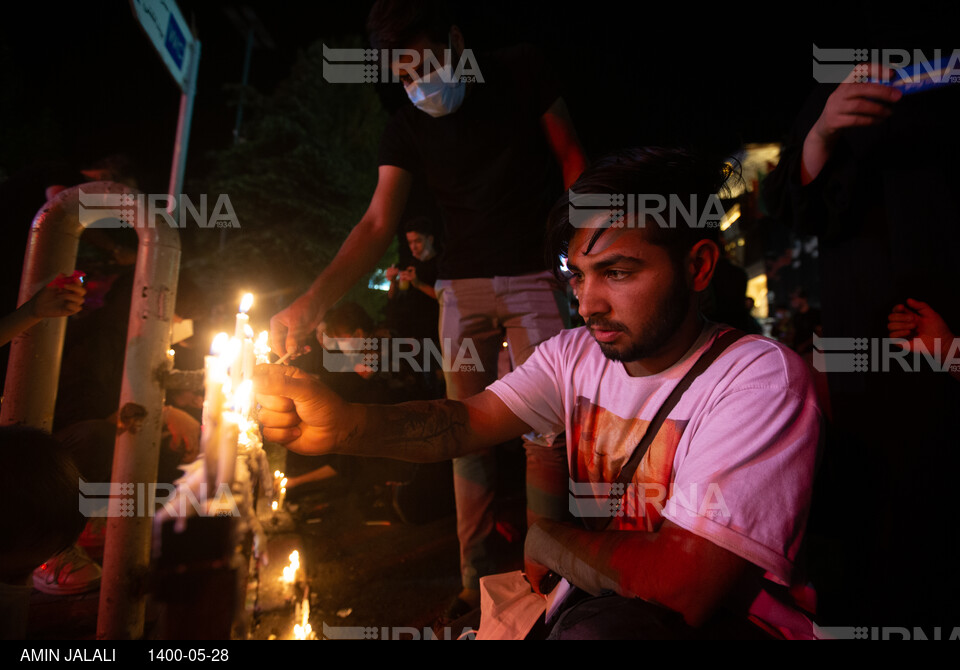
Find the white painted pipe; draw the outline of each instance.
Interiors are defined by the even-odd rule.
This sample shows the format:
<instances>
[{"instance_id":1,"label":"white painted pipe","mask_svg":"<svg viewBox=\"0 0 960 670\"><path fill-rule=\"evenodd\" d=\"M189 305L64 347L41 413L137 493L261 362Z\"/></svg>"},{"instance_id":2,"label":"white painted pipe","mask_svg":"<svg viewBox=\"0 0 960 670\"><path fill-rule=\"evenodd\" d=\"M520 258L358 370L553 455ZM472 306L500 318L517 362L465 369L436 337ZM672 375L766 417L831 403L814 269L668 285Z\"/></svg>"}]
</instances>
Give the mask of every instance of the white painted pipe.
<instances>
[{"instance_id":1,"label":"white painted pipe","mask_svg":"<svg viewBox=\"0 0 960 670\"><path fill-rule=\"evenodd\" d=\"M122 214L138 233L139 243L129 320L120 407L132 402L147 410L141 429L117 436L111 482L133 484L133 496L112 496L110 500L98 620L98 639L129 639L143 636L145 603L145 581L148 573L151 541L151 519L143 503L147 487L156 482L162 425L163 373L166 369L180 258L179 232L164 222L148 221L142 197L130 187L110 182L93 182L63 190L47 203L34 218L26 251L19 300L20 305L60 274L74 272L80 235L88 227L119 227ZM13 340L0 417L1 425L20 424L51 430L67 318L45 319ZM133 516L124 516L121 501L134 500Z\"/></svg>"}]
</instances>

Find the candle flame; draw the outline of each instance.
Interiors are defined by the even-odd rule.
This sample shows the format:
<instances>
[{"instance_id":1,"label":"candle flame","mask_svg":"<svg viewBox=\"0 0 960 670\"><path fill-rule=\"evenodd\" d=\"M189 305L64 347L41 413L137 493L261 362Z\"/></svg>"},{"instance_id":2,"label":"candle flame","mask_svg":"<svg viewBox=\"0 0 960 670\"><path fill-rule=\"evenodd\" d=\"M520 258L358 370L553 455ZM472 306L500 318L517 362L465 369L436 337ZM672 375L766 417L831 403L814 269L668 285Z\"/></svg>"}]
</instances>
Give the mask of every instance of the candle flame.
<instances>
[{"instance_id":1,"label":"candle flame","mask_svg":"<svg viewBox=\"0 0 960 670\"><path fill-rule=\"evenodd\" d=\"M249 326L249 324L245 324L244 327L244 336L247 338L253 339L254 335L254 331L253 331L252 327Z\"/></svg>"},{"instance_id":2,"label":"candle flame","mask_svg":"<svg viewBox=\"0 0 960 670\"><path fill-rule=\"evenodd\" d=\"M261 364L269 363L269 355L271 350L268 341L269 334L268 331L261 331L254 344L254 351L256 363Z\"/></svg>"},{"instance_id":3,"label":"candle flame","mask_svg":"<svg viewBox=\"0 0 960 670\"><path fill-rule=\"evenodd\" d=\"M245 293L241 301L239 311L243 313L248 312L251 307L253 303L254 297L252 293Z\"/></svg>"},{"instance_id":4,"label":"candle flame","mask_svg":"<svg viewBox=\"0 0 960 670\"><path fill-rule=\"evenodd\" d=\"M214 337L211 348L211 354L217 356L221 355L229 344L230 339L228 334L224 332L220 332Z\"/></svg>"},{"instance_id":5,"label":"candle flame","mask_svg":"<svg viewBox=\"0 0 960 670\"><path fill-rule=\"evenodd\" d=\"M300 609L301 615L300 623L294 625L294 639L301 640L313 639L312 628L309 622L309 600L306 596L302 601Z\"/></svg>"},{"instance_id":6,"label":"candle flame","mask_svg":"<svg viewBox=\"0 0 960 670\"><path fill-rule=\"evenodd\" d=\"M289 555L290 565L283 567L283 576L281 577L281 581L288 584L294 583L296 579L296 574L300 566L298 551L294 551Z\"/></svg>"}]
</instances>

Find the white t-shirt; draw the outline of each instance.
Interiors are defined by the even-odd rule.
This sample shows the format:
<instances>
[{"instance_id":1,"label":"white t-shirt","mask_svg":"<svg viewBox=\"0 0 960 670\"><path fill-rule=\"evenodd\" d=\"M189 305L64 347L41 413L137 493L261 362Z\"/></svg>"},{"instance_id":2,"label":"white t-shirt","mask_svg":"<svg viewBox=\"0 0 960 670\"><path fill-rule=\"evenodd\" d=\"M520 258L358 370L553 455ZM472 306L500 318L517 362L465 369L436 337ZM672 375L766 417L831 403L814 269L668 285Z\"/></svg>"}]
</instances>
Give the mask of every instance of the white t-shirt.
<instances>
[{"instance_id":1,"label":"white t-shirt","mask_svg":"<svg viewBox=\"0 0 960 670\"><path fill-rule=\"evenodd\" d=\"M627 515L616 518L614 528L655 530L663 517L761 567L775 580L790 585L794 566L807 521L820 432L821 414L805 363L789 349L762 336L748 335L736 341L694 381L668 416L633 480L634 495L642 504L627 505ZM542 343L523 365L489 387L514 413L536 431L548 435L566 431L568 464L571 472L571 499L585 497L575 482L590 482L602 497L642 437L647 425L681 378L726 327L709 323L689 352L678 363L657 375L630 377L621 362L608 360L586 328L567 330Z\"/></svg>"}]
</instances>

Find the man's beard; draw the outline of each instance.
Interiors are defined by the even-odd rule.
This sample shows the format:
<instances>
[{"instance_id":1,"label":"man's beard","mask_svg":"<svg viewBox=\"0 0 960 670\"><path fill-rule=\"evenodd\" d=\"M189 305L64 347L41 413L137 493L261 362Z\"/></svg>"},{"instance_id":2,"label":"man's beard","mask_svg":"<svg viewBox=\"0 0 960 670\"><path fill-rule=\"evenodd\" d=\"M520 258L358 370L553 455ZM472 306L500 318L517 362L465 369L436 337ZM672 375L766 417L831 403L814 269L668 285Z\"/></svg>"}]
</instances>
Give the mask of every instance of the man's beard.
<instances>
[{"instance_id":1,"label":"man's beard","mask_svg":"<svg viewBox=\"0 0 960 670\"><path fill-rule=\"evenodd\" d=\"M679 330L687 314L689 302L689 291L679 273L675 273L669 291L664 295L656 306L653 316L638 334L622 349L613 344L597 342L605 357L614 361L630 362L651 357L659 353ZM617 322L607 322L599 319L594 321L588 321L587 326L606 328L626 332L625 327Z\"/></svg>"}]
</instances>

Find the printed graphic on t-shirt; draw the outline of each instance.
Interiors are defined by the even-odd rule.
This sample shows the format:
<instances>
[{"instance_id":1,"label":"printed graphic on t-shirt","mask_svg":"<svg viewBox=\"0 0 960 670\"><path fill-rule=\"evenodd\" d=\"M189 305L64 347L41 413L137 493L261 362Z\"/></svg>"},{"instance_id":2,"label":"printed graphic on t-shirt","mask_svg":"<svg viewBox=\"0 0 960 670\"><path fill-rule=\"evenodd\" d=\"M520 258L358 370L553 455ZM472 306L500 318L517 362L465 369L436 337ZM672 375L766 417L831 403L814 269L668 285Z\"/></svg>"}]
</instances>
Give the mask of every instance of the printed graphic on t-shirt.
<instances>
[{"instance_id":1,"label":"printed graphic on t-shirt","mask_svg":"<svg viewBox=\"0 0 960 670\"><path fill-rule=\"evenodd\" d=\"M571 475L574 481L584 483L593 482L605 489L596 491L601 496L608 493L610 482L614 482L648 428L650 421L634 417L623 418L583 397L578 397L573 411L571 438L576 456ZM663 507L668 496L672 470L677 448L688 421L667 418L643 458L632 479L632 485L625 487L620 506L610 515L616 517L611 528L656 530L661 525Z\"/></svg>"}]
</instances>

